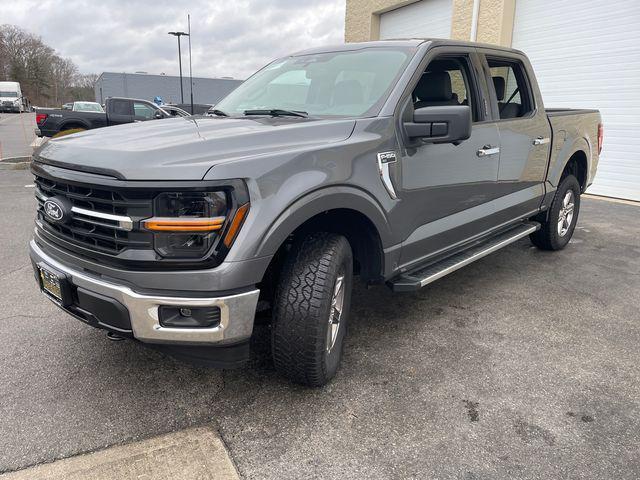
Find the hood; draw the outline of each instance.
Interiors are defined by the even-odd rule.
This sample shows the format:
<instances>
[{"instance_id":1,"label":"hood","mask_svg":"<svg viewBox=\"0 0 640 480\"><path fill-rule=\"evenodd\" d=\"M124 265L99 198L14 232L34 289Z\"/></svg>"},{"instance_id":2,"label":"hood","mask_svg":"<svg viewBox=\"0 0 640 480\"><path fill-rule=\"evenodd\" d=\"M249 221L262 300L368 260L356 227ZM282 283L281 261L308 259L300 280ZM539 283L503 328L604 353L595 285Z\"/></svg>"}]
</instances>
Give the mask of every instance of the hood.
<instances>
[{"instance_id":1,"label":"hood","mask_svg":"<svg viewBox=\"0 0 640 480\"><path fill-rule=\"evenodd\" d=\"M218 117L185 117L150 121L96 129L52 140L44 144L34 155L40 157L40 161L71 169L112 175L118 178L130 180L201 180L210 168L219 163L304 148L314 148L348 139L355 127L355 120L336 119L332 120L282 117L254 117L240 118Z\"/></svg>"}]
</instances>

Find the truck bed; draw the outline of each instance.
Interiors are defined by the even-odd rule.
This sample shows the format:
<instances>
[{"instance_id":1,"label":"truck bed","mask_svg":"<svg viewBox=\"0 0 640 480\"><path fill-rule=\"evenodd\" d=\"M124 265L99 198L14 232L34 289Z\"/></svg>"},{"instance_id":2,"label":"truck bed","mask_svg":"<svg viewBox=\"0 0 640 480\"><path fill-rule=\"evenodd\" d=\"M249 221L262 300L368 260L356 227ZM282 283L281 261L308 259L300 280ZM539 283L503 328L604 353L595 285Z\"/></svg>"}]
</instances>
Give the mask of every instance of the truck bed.
<instances>
[{"instance_id":1,"label":"truck bed","mask_svg":"<svg viewBox=\"0 0 640 480\"><path fill-rule=\"evenodd\" d=\"M599 155L598 148L598 126L601 122L601 117L599 111L595 109L583 109L555 108L545 110L553 132L548 175L548 179L554 186L559 181L562 170L571 156L577 151L584 151L587 157L587 175L585 187L592 183L597 167Z\"/></svg>"}]
</instances>

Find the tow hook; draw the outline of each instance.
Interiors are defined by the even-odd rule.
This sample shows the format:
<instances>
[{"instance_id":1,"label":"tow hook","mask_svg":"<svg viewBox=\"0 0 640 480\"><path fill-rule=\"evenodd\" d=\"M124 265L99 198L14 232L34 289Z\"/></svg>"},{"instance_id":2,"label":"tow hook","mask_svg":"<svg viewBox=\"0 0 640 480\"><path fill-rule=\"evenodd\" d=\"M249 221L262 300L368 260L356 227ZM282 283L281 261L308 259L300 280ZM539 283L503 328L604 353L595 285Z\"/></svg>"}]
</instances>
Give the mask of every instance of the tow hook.
<instances>
[{"instance_id":1,"label":"tow hook","mask_svg":"<svg viewBox=\"0 0 640 480\"><path fill-rule=\"evenodd\" d=\"M120 341L125 340L125 337L122 336L117 333L112 331L108 331L106 335L109 340L116 342Z\"/></svg>"}]
</instances>

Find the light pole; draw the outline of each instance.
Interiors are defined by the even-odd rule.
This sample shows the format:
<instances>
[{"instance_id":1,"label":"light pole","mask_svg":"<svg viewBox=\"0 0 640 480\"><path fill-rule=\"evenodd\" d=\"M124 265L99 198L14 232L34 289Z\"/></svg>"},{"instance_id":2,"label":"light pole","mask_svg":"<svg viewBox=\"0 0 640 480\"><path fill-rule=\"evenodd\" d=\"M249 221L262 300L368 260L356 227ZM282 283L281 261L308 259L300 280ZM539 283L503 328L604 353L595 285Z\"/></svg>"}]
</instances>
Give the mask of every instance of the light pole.
<instances>
[{"instance_id":1,"label":"light pole","mask_svg":"<svg viewBox=\"0 0 640 480\"><path fill-rule=\"evenodd\" d=\"M168 34L172 35L177 37L178 42L179 64L180 85L181 99L181 104L185 104L184 103L183 82L182 77L181 50L181 46L180 37L183 36L190 36L185 32L178 31L174 32L168 32Z\"/></svg>"}]
</instances>

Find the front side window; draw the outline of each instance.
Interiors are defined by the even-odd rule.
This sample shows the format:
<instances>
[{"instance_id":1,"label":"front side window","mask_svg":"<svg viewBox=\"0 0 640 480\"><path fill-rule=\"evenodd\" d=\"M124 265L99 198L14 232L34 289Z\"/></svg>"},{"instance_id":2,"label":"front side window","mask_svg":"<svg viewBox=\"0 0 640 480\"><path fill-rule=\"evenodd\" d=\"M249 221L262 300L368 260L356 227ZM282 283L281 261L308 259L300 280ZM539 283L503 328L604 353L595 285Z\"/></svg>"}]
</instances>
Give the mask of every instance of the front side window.
<instances>
[{"instance_id":1,"label":"front side window","mask_svg":"<svg viewBox=\"0 0 640 480\"><path fill-rule=\"evenodd\" d=\"M153 119L155 114L156 109L153 108L147 104L142 103L134 102L134 115L136 118Z\"/></svg>"},{"instance_id":2,"label":"front side window","mask_svg":"<svg viewBox=\"0 0 640 480\"><path fill-rule=\"evenodd\" d=\"M533 109L529 85L523 67L520 63L505 59L488 58L487 59L498 104L498 111L501 119L510 119L523 117L529 115Z\"/></svg>"},{"instance_id":3,"label":"front side window","mask_svg":"<svg viewBox=\"0 0 640 480\"><path fill-rule=\"evenodd\" d=\"M275 61L252 76L216 105L216 109L232 116L241 115L248 110L263 110L280 109L304 112L311 116L371 116L376 114L416 49L404 47L384 48L365 48L353 51L332 52L289 57Z\"/></svg>"},{"instance_id":4,"label":"front side window","mask_svg":"<svg viewBox=\"0 0 640 480\"><path fill-rule=\"evenodd\" d=\"M478 100L473 92L470 59L466 56L444 56L437 57L428 64L413 92L414 109L430 106L457 105L470 105L474 122L478 120Z\"/></svg>"}]
</instances>

